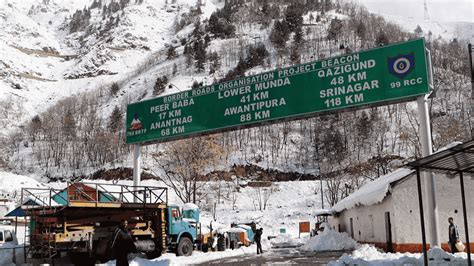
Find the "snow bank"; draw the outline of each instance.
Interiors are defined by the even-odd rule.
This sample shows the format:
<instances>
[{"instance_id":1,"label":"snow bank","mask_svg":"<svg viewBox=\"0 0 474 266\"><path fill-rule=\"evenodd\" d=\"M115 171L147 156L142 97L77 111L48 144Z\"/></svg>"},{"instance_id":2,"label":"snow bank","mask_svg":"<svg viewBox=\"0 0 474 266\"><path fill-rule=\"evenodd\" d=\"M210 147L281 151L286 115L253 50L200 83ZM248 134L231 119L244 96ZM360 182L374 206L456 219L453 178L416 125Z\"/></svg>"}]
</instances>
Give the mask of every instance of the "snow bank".
<instances>
[{"instance_id":1,"label":"snow bank","mask_svg":"<svg viewBox=\"0 0 474 266\"><path fill-rule=\"evenodd\" d=\"M293 237L291 234L279 234L277 237L270 240L270 245L271 243L272 247L281 247L296 246L300 246L304 244L304 239L298 238Z\"/></svg>"},{"instance_id":2,"label":"snow bank","mask_svg":"<svg viewBox=\"0 0 474 266\"><path fill-rule=\"evenodd\" d=\"M325 226L324 231L319 235L310 238L308 242L302 247L302 250L311 251L323 251L344 250L354 250L359 244L354 240L346 233L340 233L333 230L328 226Z\"/></svg>"},{"instance_id":3,"label":"snow bank","mask_svg":"<svg viewBox=\"0 0 474 266\"><path fill-rule=\"evenodd\" d=\"M381 252L374 247L366 244L362 245L350 255L346 254L342 256L339 260L329 263L330 266L349 265L363 265L367 266L378 265L422 265L423 263L423 255L420 253L385 253ZM467 263L466 259L467 255L466 253L457 253L454 255L447 253L438 247L429 250L428 255L430 265L466 265Z\"/></svg>"},{"instance_id":4,"label":"snow bank","mask_svg":"<svg viewBox=\"0 0 474 266\"><path fill-rule=\"evenodd\" d=\"M368 183L347 197L340 201L334 206L333 206L332 210L336 212L340 212L346 209L350 209L357 206L362 205L369 206L381 202L385 197L390 188L390 184L403 178L413 173L413 170L408 169L404 168L400 168L400 169L379 178L373 181Z\"/></svg>"}]
</instances>

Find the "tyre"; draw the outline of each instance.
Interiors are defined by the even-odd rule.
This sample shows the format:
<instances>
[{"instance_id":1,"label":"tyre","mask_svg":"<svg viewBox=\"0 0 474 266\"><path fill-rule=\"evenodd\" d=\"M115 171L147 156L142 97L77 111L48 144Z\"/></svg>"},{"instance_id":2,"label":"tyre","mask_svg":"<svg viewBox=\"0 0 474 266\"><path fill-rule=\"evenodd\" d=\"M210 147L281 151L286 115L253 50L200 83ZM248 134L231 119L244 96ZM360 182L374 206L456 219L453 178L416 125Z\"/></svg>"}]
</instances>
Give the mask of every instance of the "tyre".
<instances>
[{"instance_id":1,"label":"tyre","mask_svg":"<svg viewBox=\"0 0 474 266\"><path fill-rule=\"evenodd\" d=\"M154 259L160 257L162 253L162 250L158 248L153 251L147 252L146 251L146 255L148 259Z\"/></svg>"},{"instance_id":2,"label":"tyre","mask_svg":"<svg viewBox=\"0 0 474 266\"><path fill-rule=\"evenodd\" d=\"M176 251L176 255L179 256L188 256L192 255L193 249L193 244L191 240L187 237L181 237L181 238L179 241Z\"/></svg>"},{"instance_id":3,"label":"tyre","mask_svg":"<svg viewBox=\"0 0 474 266\"><path fill-rule=\"evenodd\" d=\"M95 258L90 256L89 255L88 253L78 252L70 252L68 255L70 260L73 265L82 266L96 265L95 264Z\"/></svg>"},{"instance_id":4,"label":"tyre","mask_svg":"<svg viewBox=\"0 0 474 266\"><path fill-rule=\"evenodd\" d=\"M238 244L237 241L233 240L230 242L230 248L233 250L238 248Z\"/></svg>"},{"instance_id":5,"label":"tyre","mask_svg":"<svg viewBox=\"0 0 474 266\"><path fill-rule=\"evenodd\" d=\"M206 242L206 244L202 244L202 248L201 246L202 252L204 252L205 253L209 251L209 246Z\"/></svg>"},{"instance_id":6,"label":"tyre","mask_svg":"<svg viewBox=\"0 0 474 266\"><path fill-rule=\"evenodd\" d=\"M225 251L226 247L226 238L224 236L220 235L218 238L217 243L217 250L220 251Z\"/></svg>"}]
</instances>

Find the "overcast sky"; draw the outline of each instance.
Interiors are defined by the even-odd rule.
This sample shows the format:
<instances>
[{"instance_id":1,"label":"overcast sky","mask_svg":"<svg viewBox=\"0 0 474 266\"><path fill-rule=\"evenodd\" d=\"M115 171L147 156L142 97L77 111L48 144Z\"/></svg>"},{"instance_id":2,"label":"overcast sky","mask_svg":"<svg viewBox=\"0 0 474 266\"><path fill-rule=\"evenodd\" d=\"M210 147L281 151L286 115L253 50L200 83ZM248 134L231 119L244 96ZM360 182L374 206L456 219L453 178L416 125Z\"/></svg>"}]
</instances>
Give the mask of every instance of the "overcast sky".
<instances>
[{"instance_id":1,"label":"overcast sky","mask_svg":"<svg viewBox=\"0 0 474 266\"><path fill-rule=\"evenodd\" d=\"M426 0L428 8L428 13L431 20L446 22L474 22L474 0ZM379 13L411 18L420 19L424 19L424 0L354 0L355 2L359 2L365 5L370 10Z\"/></svg>"}]
</instances>

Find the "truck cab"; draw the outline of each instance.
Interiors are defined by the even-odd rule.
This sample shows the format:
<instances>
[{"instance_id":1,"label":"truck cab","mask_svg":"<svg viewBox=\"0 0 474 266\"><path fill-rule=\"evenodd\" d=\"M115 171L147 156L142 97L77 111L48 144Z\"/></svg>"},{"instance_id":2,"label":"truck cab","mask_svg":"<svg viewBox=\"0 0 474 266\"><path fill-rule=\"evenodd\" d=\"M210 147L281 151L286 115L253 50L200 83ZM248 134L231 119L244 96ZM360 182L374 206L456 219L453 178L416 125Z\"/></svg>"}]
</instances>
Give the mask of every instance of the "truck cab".
<instances>
[{"instance_id":1,"label":"truck cab","mask_svg":"<svg viewBox=\"0 0 474 266\"><path fill-rule=\"evenodd\" d=\"M190 209L185 206L184 208L177 205L168 205L167 210L167 221L168 225L167 230L168 237L170 238L170 247L176 251L177 256L187 256L191 255L197 238L198 233L199 221L199 209Z\"/></svg>"},{"instance_id":2,"label":"truck cab","mask_svg":"<svg viewBox=\"0 0 474 266\"><path fill-rule=\"evenodd\" d=\"M18 245L18 241L15 234L14 234L13 230L12 230L8 228L0 227L0 247L13 247Z\"/></svg>"}]
</instances>

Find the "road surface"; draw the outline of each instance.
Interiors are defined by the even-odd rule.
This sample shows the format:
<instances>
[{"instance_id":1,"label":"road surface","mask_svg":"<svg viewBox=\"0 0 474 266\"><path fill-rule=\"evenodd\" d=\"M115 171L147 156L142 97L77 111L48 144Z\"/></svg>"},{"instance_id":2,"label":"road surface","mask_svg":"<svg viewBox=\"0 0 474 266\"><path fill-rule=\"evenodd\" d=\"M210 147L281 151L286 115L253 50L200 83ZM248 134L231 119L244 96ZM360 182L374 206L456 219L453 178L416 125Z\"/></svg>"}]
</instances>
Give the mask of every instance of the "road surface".
<instances>
[{"instance_id":1,"label":"road surface","mask_svg":"<svg viewBox=\"0 0 474 266\"><path fill-rule=\"evenodd\" d=\"M341 257L344 252L340 251L322 252L313 252L301 251L295 248L280 248L269 250L260 255L254 254L248 254L239 256L224 258L203 263L198 265L233 265L237 266L248 265L258 265L279 264L316 265L327 265L328 262L336 260Z\"/></svg>"}]
</instances>

